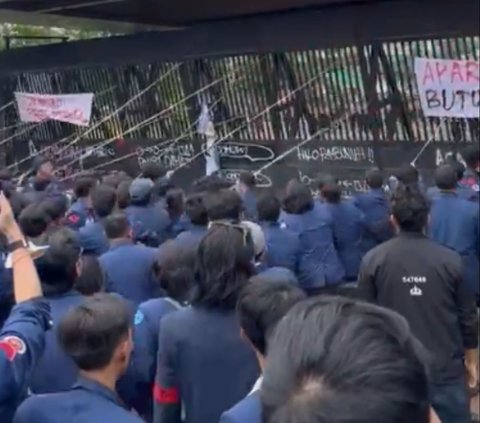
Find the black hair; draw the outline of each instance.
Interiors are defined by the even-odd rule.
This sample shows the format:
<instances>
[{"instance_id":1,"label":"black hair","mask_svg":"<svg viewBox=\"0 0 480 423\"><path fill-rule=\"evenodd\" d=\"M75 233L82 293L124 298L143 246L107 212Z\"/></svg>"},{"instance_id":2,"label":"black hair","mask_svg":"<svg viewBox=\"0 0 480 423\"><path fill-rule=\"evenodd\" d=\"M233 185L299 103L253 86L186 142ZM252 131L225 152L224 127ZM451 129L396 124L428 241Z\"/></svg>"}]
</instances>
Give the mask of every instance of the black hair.
<instances>
[{"instance_id":1,"label":"black hair","mask_svg":"<svg viewBox=\"0 0 480 423\"><path fill-rule=\"evenodd\" d=\"M166 209L171 219L175 219L182 215L184 208L184 191L181 189L172 189L167 192L165 201L166 205Z\"/></svg>"},{"instance_id":2,"label":"black hair","mask_svg":"<svg viewBox=\"0 0 480 423\"><path fill-rule=\"evenodd\" d=\"M23 234L28 237L32 238L36 238L45 233L51 221L50 217L47 213L44 207L39 203L32 203L23 209L19 217L18 221Z\"/></svg>"},{"instance_id":3,"label":"black hair","mask_svg":"<svg viewBox=\"0 0 480 423\"><path fill-rule=\"evenodd\" d=\"M231 310L235 308L239 294L242 288L253 273L253 267L252 263L254 256L253 243L249 231L236 226L223 224L213 224L198 246L196 261L196 278L197 290L193 299L193 304L204 307Z\"/></svg>"},{"instance_id":4,"label":"black hair","mask_svg":"<svg viewBox=\"0 0 480 423\"><path fill-rule=\"evenodd\" d=\"M398 169L394 172L394 176L398 179L398 181L405 185L413 185L418 183L419 179L419 175L418 171L415 167L410 164L407 165L402 167Z\"/></svg>"},{"instance_id":5,"label":"black hair","mask_svg":"<svg viewBox=\"0 0 480 423\"><path fill-rule=\"evenodd\" d=\"M128 235L130 228L130 224L127 215L123 213L115 213L106 217L102 222L104 227L107 238L111 240L114 239L122 238Z\"/></svg>"},{"instance_id":6,"label":"black hair","mask_svg":"<svg viewBox=\"0 0 480 423\"><path fill-rule=\"evenodd\" d=\"M457 176L455 171L451 165L443 165L438 167L435 171L435 183L437 187L441 190L452 190L456 188L458 180L457 181Z\"/></svg>"},{"instance_id":7,"label":"black hair","mask_svg":"<svg viewBox=\"0 0 480 423\"><path fill-rule=\"evenodd\" d=\"M314 184L319 190L323 189L324 185L329 184L337 184L338 182L338 178L329 173L319 173L315 179Z\"/></svg>"},{"instance_id":8,"label":"black hair","mask_svg":"<svg viewBox=\"0 0 480 423\"><path fill-rule=\"evenodd\" d=\"M51 222L56 222L61 223L61 221L65 216L68 210L67 199L63 196L57 196L51 197L45 199L41 201L40 206L50 218Z\"/></svg>"},{"instance_id":9,"label":"black hair","mask_svg":"<svg viewBox=\"0 0 480 423\"><path fill-rule=\"evenodd\" d=\"M374 168L376 169L371 169L366 172L366 178L365 178L368 185L371 189L378 189L382 188L383 184L384 176L383 178L383 173L381 170Z\"/></svg>"},{"instance_id":10,"label":"black hair","mask_svg":"<svg viewBox=\"0 0 480 423\"><path fill-rule=\"evenodd\" d=\"M123 171L119 171L104 176L102 179L101 184L104 185L108 186L116 190L119 185L122 181L131 179L129 175L125 172Z\"/></svg>"},{"instance_id":11,"label":"black hair","mask_svg":"<svg viewBox=\"0 0 480 423\"><path fill-rule=\"evenodd\" d=\"M75 181L74 192L76 198L87 198L93 186L94 187L96 182L93 178L87 177L82 177Z\"/></svg>"},{"instance_id":12,"label":"black hair","mask_svg":"<svg viewBox=\"0 0 480 423\"><path fill-rule=\"evenodd\" d=\"M286 194L283 200L283 208L287 213L294 214L303 214L313 209L314 205L313 198L311 193L308 187L304 184L297 180L291 180L288 184L286 190Z\"/></svg>"},{"instance_id":13,"label":"black hair","mask_svg":"<svg viewBox=\"0 0 480 423\"><path fill-rule=\"evenodd\" d=\"M96 185L91 191L92 207L95 213L98 218L103 218L111 214L115 207L116 203L116 193L115 189L107 185Z\"/></svg>"},{"instance_id":14,"label":"black hair","mask_svg":"<svg viewBox=\"0 0 480 423\"><path fill-rule=\"evenodd\" d=\"M78 239L73 231L64 227L60 227L47 235L44 243L49 246L45 251L43 255L35 261L38 274L42 284L43 291L46 296L60 295L69 291L72 289L77 278L77 270L76 266L81 254L81 248Z\"/></svg>"},{"instance_id":15,"label":"black hair","mask_svg":"<svg viewBox=\"0 0 480 423\"><path fill-rule=\"evenodd\" d=\"M239 181L249 188L254 188L255 186L255 177L253 173L248 171L241 171L239 174Z\"/></svg>"},{"instance_id":16,"label":"black hair","mask_svg":"<svg viewBox=\"0 0 480 423\"><path fill-rule=\"evenodd\" d=\"M208 217L206 208L204 202L204 195L199 193L200 194L193 194L187 197L185 204L185 210L186 214L189 218L192 224L204 226L208 225Z\"/></svg>"},{"instance_id":17,"label":"black hair","mask_svg":"<svg viewBox=\"0 0 480 423\"><path fill-rule=\"evenodd\" d=\"M153 267L153 273L161 288L168 297L172 298L181 303L185 303L190 301L195 278L195 266L196 252L195 248L184 247L178 244L174 241L167 241L162 247L161 253L158 258Z\"/></svg>"},{"instance_id":18,"label":"black hair","mask_svg":"<svg viewBox=\"0 0 480 423\"><path fill-rule=\"evenodd\" d=\"M152 189L152 193L155 198L161 198L165 197L168 191L175 188L175 186L171 180L167 177L161 177L155 182L153 187Z\"/></svg>"},{"instance_id":19,"label":"black hair","mask_svg":"<svg viewBox=\"0 0 480 423\"><path fill-rule=\"evenodd\" d=\"M192 191L196 193L205 192L214 192L225 189L229 189L234 185L231 181L225 178L224 178L217 174L211 174L213 175L208 175L198 179L192 185Z\"/></svg>"},{"instance_id":20,"label":"black hair","mask_svg":"<svg viewBox=\"0 0 480 423\"><path fill-rule=\"evenodd\" d=\"M341 188L338 184L334 183L327 183L325 184L324 184L321 190L322 197L324 198L327 203L336 204L340 203L342 194L342 192Z\"/></svg>"},{"instance_id":21,"label":"black hair","mask_svg":"<svg viewBox=\"0 0 480 423\"><path fill-rule=\"evenodd\" d=\"M478 145L472 145L467 147L463 150L461 154L463 159L469 168L474 169L478 166L480 159L480 149Z\"/></svg>"},{"instance_id":22,"label":"black hair","mask_svg":"<svg viewBox=\"0 0 480 423\"><path fill-rule=\"evenodd\" d=\"M392 197L392 213L401 229L406 232L422 232L427 224L429 209L428 201L418 188L411 186L399 186L395 191Z\"/></svg>"},{"instance_id":23,"label":"black hair","mask_svg":"<svg viewBox=\"0 0 480 423\"><path fill-rule=\"evenodd\" d=\"M237 192L227 189L222 189L214 192L208 192L205 197L205 203L208 217L210 221L223 220L231 220L238 221L243 208L242 199Z\"/></svg>"},{"instance_id":24,"label":"black hair","mask_svg":"<svg viewBox=\"0 0 480 423\"><path fill-rule=\"evenodd\" d=\"M465 171L466 169L464 165L460 162L458 160L454 160L449 163L448 163L454 170L457 178L457 182L461 180L464 176Z\"/></svg>"},{"instance_id":25,"label":"black hair","mask_svg":"<svg viewBox=\"0 0 480 423\"><path fill-rule=\"evenodd\" d=\"M267 342L277 323L283 318L293 305L306 298L304 292L287 281L280 279L272 282L271 278L262 281L260 274L254 281L251 280L242 290L237 303L237 312L242 330L257 351L264 356L267 355Z\"/></svg>"},{"instance_id":26,"label":"black hair","mask_svg":"<svg viewBox=\"0 0 480 423\"><path fill-rule=\"evenodd\" d=\"M144 178L151 179L153 183L154 182L155 182L160 178L165 176L166 172L165 168L160 164L152 162L147 162L142 166L141 171L141 177Z\"/></svg>"},{"instance_id":27,"label":"black hair","mask_svg":"<svg viewBox=\"0 0 480 423\"><path fill-rule=\"evenodd\" d=\"M104 368L112 361L116 348L128 338L131 325L131 315L127 302L120 297L112 294L97 294L92 297L88 298L80 305L69 311L61 321L58 328L58 339L63 348L76 364L80 370L87 371L100 370Z\"/></svg>"},{"instance_id":28,"label":"black hair","mask_svg":"<svg viewBox=\"0 0 480 423\"><path fill-rule=\"evenodd\" d=\"M261 196L257 200L257 212L259 221L273 222L277 222L280 216L281 208L281 203L279 199L272 191Z\"/></svg>"},{"instance_id":29,"label":"black hair","mask_svg":"<svg viewBox=\"0 0 480 423\"><path fill-rule=\"evenodd\" d=\"M406 320L395 312L373 305L338 297L325 296L308 300L295 305L279 323L270 342L267 364L262 385L261 398L264 423L331 423L353 421L360 423L428 423L430 410L429 397L429 382L425 361L425 351L419 342L412 334Z\"/></svg>"},{"instance_id":30,"label":"black hair","mask_svg":"<svg viewBox=\"0 0 480 423\"><path fill-rule=\"evenodd\" d=\"M86 296L91 296L99 292L103 291L105 282L105 276L97 256L90 254L83 254L80 259L81 263L81 272L74 285L75 290Z\"/></svg>"},{"instance_id":31,"label":"black hair","mask_svg":"<svg viewBox=\"0 0 480 423\"><path fill-rule=\"evenodd\" d=\"M129 191L132 181L130 178L129 180L125 180L121 182L118 186L116 190L117 202L118 208L121 210L125 210L130 204L130 198Z\"/></svg>"}]
</instances>

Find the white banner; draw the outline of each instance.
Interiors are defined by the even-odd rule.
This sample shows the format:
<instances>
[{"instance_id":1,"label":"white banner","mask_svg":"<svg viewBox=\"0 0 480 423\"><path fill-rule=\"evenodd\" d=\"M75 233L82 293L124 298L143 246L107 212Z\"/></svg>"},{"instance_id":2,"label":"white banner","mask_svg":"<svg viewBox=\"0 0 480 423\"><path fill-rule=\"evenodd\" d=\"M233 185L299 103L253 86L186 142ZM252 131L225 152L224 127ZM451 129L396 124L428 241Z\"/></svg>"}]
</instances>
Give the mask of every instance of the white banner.
<instances>
[{"instance_id":1,"label":"white banner","mask_svg":"<svg viewBox=\"0 0 480 423\"><path fill-rule=\"evenodd\" d=\"M480 62L472 60L458 60L415 58L415 71L422 109L425 116L461 118L479 118L480 108Z\"/></svg>"},{"instance_id":2,"label":"white banner","mask_svg":"<svg viewBox=\"0 0 480 423\"><path fill-rule=\"evenodd\" d=\"M16 98L21 121L26 122L41 122L47 120L55 120L69 123L81 126L88 126L90 121L92 108L93 94L78 94L56 95L33 94L27 93L15 93Z\"/></svg>"}]
</instances>

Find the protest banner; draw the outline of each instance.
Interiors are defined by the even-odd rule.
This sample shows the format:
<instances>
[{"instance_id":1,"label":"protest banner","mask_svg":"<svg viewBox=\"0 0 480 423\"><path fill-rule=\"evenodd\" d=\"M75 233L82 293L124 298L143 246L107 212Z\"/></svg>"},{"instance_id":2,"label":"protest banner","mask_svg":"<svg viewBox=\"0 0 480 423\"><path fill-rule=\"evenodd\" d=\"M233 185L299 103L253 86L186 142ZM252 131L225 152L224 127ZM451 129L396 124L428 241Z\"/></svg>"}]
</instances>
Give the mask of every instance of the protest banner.
<instances>
[{"instance_id":1,"label":"protest banner","mask_svg":"<svg viewBox=\"0 0 480 423\"><path fill-rule=\"evenodd\" d=\"M88 126L90 121L92 108L93 94L78 94L56 95L21 93L17 92L15 95L21 121L26 122L41 122L47 120L55 120L81 126Z\"/></svg>"},{"instance_id":2,"label":"protest banner","mask_svg":"<svg viewBox=\"0 0 480 423\"><path fill-rule=\"evenodd\" d=\"M425 116L432 117L473 118L479 118L480 106L480 62L472 60L456 60L421 58L415 58L415 72L422 109Z\"/></svg>"}]
</instances>

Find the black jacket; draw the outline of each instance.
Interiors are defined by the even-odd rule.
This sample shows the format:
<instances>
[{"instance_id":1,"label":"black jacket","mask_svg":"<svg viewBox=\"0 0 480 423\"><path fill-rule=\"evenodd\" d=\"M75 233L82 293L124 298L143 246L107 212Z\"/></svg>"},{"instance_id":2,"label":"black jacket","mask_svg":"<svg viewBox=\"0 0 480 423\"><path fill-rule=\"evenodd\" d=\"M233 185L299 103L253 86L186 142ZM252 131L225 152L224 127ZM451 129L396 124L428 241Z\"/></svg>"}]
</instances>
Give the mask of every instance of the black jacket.
<instances>
[{"instance_id":1,"label":"black jacket","mask_svg":"<svg viewBox=\"0 0 480 423\"><path fill-rule=\"evenodd\" d=\"M438 383L446 382L462 375L464 350L477 348L478 343L477 332L478 324L474 299L463 280L461 258L457 253L434 242L421 234L401 233L401 234L373 249L364 257L359 274L359 288L362 296L366 299L393 310L404 316L409 323L412 331L430 353L431 361L432 381Z\"/></svg>"}]
</instances>

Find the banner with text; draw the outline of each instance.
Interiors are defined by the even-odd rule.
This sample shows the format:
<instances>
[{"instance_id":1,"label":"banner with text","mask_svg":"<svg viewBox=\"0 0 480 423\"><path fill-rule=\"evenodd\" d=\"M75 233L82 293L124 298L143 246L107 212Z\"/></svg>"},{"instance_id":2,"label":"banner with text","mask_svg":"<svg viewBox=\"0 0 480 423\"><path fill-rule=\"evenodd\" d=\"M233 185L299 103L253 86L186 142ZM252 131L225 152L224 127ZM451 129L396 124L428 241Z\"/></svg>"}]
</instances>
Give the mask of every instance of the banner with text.
<instances>
[{"instance_id":1,"label":"banner with text","mask_svg":"<svg viewBox=\"0 0 480 423\"><path fill-rule=\"evenodd\" d=\"M24 93L15 93L21 122L41 122L47 120L55 120L81 126L88 126L90 121L92 108L93 94L77 94L55 95L36 94Z\"/></svg>"},{"instance_id":2,"label":"banner with text","mask_svg":"<svg viewBox=\"0 0 480 423\"><path fill-rule=\"evenodd\" d=\"M415 71L422 109L425 116L434 117L473 118L479 118L480 108L480 62L472 60L456 60L421 58L415 58Z\"/></svg>"}]
</instances>

